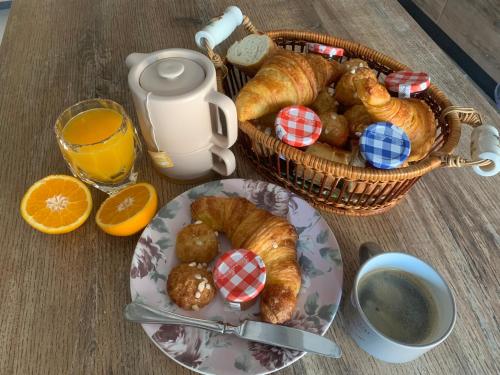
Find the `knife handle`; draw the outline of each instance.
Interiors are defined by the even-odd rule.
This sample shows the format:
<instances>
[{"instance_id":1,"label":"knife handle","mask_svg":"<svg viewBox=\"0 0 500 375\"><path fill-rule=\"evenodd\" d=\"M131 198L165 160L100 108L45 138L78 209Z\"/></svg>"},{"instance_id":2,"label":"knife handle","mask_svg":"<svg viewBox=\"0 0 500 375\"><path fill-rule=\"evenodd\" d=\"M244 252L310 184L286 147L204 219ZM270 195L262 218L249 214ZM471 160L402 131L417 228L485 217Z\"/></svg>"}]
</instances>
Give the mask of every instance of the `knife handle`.
<instances>
[{"instance_id":1,"label":"knife handle","mask_svg":"<svg viewBox=\"0 0 500 375\"><path fill-rule=\"evenodd\" d=\"M225 324L212 321L199 319L176 314L168 311L155 308L139 303L133 302L125 306L124 311L124 316L128 321L142 323L170 324L181 325L186 325L214 331L222 334L225 333L229 333Z\"/></svg>"}]
</instances>

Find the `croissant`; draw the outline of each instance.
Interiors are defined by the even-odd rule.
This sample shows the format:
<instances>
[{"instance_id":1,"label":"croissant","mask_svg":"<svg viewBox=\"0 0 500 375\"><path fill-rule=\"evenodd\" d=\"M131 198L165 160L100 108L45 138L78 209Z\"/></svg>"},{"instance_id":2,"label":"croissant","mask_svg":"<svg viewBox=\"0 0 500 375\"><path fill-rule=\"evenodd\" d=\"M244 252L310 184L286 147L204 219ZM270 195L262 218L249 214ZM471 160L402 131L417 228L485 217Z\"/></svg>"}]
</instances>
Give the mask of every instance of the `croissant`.
<instances>
[{"instance_id":1,"label":"croissant","mask_svg":"<svg viewBox=\"0 0 500 375\"><path fill-rule=\"evenodd\" d=\"M208 196L200 198L193 202L191 206L192 219L200 220L215 230L224 232L231 242L233 248L242 248L253 251L261 257L266 267L266 284L261 295L260 307L262 320L272 323L282 323L290 319L294 311L301 284L301 278L300 269L296 258L296 247L297 235L295 229L286 219L272 214L265 210L259 208L244 198L232 197L228 198Z\"/></svg>"},{"instance_id":2,"label":"croissant","mask_svg":"<svg viewBox=\"0 0 500 375\"><path fill-rule=\"evenodd\" d=\"M329 61L317 55L311 54L304 54L283 50L272 54L264 63L255 76L241 90L236 100L236 106L239 120L244 121L258 118L269 113L275 112L289 105L308 105L313 102L323 87L339 77L340 73L339 63L335 61Z\"/></svg>"},{"instance_id":3,"label":"croissant","mask_svg":"<svg viewBox=\"0 0 500 375\"><path fill-rule=\"evenodd\" d=\"M409 138L411 143L411 152L408 161L416 161L420 160L426 156L430 150L434 142L436 133L436 122L432 111L426 103L417 99L403 99L391 97L386 88L382 85L374 78L365 78L354 81L358 95L368 112L375 121L388 121L400 127L405 131Z\"/></svg>"}]
</instances>

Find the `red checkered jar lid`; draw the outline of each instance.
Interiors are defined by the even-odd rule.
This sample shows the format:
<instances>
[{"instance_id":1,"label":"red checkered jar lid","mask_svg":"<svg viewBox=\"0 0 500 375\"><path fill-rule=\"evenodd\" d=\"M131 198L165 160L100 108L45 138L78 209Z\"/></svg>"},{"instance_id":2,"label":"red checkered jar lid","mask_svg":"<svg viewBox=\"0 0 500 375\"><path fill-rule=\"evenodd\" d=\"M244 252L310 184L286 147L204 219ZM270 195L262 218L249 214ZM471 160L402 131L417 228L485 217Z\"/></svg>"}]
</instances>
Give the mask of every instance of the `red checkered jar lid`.
<instances>
[{"instance_id":1,"label":"red checkered jar lid","mask_svg":"<svg viewBox=\"0 0 500 375\"><path fill-rule=\"evenodd\" d=\"M307 46L308 52L324 55L331 57L336 56L343 56L344 54L344 49L337 47L335 47L324 45L317 43L307 43Z\"/></svg>"},{"instance_id":2,"label":"red checkered jar lid","mask_svg":"<svg viewBox=\"0 0 500 375\"><path fill-rule=\"evenodd\" d=\"M322 126L321 120L315 112L309 108L303 106L295 105L293 106L285 107L278 113L275 121L276 133L277 137L283 142L295 147L302 147L310 145L316 142L321 134Z\"/></svg>"},{"instance_id":3,"label":"red checkered jar lid","mask_svg":"<svg viewBox=\"0 0 500 375\"><path fill-rule=\"evenodd\" d=\"M385 79L385 84L388 90L398 93L398 97L410 97L410 94L419 92L425 90L429 87L430 83L430 78L428 74L423 72L401 71L390 73Z\"/></svg>"},{"instance_id":4,"label":"red checkered jar lid","mask_svg":"<svg viewBox=\"0 0 500 375\"><path fill-rule=\"evenodd\" d=\"M257 297L264 287L266 279L266 269L264 263L260 257L253 252L243 249L231 250L221 255L216 262L213 273L215 283L220 292L226 300L230 302L241 303L249 301Z\"/></svg>"}]
</instances>

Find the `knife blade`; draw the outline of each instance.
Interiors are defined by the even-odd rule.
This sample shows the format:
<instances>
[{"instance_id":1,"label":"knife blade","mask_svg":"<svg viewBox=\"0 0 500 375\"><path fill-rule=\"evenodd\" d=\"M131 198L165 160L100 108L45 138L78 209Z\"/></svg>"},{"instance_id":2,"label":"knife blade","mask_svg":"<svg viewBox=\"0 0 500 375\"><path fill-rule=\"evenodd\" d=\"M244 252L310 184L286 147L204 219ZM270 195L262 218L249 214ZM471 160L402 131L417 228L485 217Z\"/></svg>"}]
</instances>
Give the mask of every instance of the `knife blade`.
<instances>
[{"instance_id":1,"label":"knife blade","mask_svg":"<svg viewBox=\"0 0 500 375\"><path fill-rule=\"evenodd\" d=\"M214 331L223 334L231 334L246 340L282 347L294 350L303 351L335 358L340 358L341 354L341 350L336 343L322 336L294 328L284 326L261 322L246 320L238 326L184 316L139 303L133 302L124 307L124 317L131 322L144 323L169 324L186 325Z\"/></svg>"},{"instance_id":2,"label":"knife blade","mask_svg":"<svg viewBox=\"0 0 500 375\"><path fill-rule=\"evenodd\" d=\"M305 331L289 327L261 322L246 320L239 327L239 331L236 335L247 340L283 347L291 349L324 355L330 357L337 358L341 358L341 351L339 346L332 341L322 336Z\"/></svg>"}]
</instances>

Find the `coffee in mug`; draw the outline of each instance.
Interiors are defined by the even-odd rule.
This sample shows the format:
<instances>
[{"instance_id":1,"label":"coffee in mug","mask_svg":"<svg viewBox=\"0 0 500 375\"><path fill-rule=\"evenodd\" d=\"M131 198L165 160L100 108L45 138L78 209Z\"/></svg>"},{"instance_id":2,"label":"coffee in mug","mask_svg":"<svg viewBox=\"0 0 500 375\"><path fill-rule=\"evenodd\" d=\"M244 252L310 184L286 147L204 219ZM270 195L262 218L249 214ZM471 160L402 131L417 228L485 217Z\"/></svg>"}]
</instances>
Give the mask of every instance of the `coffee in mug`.
<instances>
[{"instance_id":1,"label":"coffee in mug","mask_svg":"<svg viewBox=\"0 0 500 375\"><path fill-rule=\"evenodd\" d=\"M393 363L404 363L415 359L444 341L452 331L456 317L456 310L453 296L446 282L436 270L423 261L411 255L397 252L382 253L377 244L366 243L360 246L360 260L362 265L356 276L349 300L345 307L346 327L350 335L363 350L381 360Z\"/></svg>"},{"instance_id":2,"label":"coffee in mug","mask_svg":"<svg viewBox=\"0 0 500 375\"><path fill-rule=\"evenodd\" d=\"M358 288L358 294L361 308L369 321L376 329L389 338L407 344L423 344L430 338L437 323L437 306L429 287L423 279L402 270L387 268L371 272L361 279Z\"/></svg>"}]
</instances>

